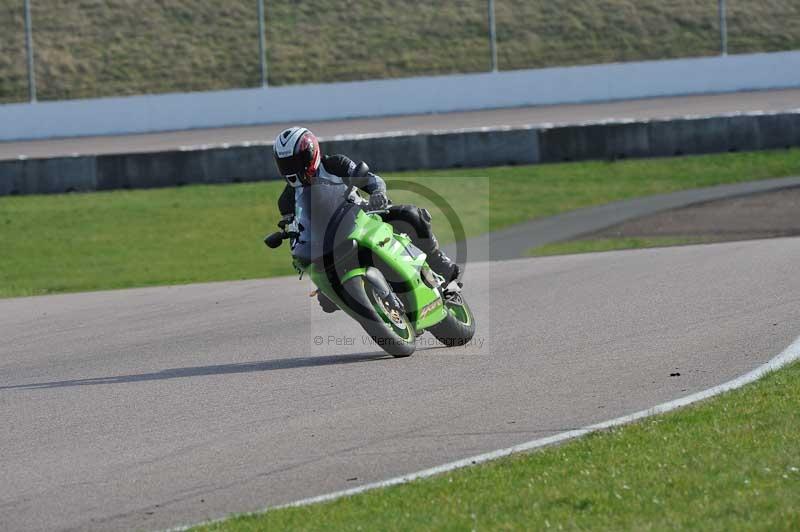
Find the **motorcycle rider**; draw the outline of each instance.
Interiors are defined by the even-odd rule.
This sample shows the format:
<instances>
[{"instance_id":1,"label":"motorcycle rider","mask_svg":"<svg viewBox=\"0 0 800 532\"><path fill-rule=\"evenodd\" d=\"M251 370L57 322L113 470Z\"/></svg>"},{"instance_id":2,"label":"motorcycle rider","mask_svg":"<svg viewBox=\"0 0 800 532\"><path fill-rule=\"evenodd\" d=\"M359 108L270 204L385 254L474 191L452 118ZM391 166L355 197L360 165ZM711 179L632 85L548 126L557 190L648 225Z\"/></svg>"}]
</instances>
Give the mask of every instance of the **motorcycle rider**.
<instances>
[{"instance_id":1,"label":"motorcycle rider","mask_svg":"<svg viewBox=\"0 0 800 532\"><path fill-rule=\"evenodd\" d=\"M323 155L316 137L309 129L295 126L284 130L276 137L273 147L273 154L278 170L288 183L278 200L278 207L282 218L278 225L282 230L294 220L296 195L302 187L322 182L352 186L369 194L368 210L387 210L380 215L383 221L391 224L396 231L408 233L416 247L427 254L427 261L432 270L443 277L446 285L459 277L459 266L443 253L432 230L430 213L425 209L410 205L392 205L386 193L386 185L383 179L369 170L365 163L357 164L344 155ZM323 310L330 313L338 309L335 304L320 294L319 300Z\"/></svg>"}]
</instances>

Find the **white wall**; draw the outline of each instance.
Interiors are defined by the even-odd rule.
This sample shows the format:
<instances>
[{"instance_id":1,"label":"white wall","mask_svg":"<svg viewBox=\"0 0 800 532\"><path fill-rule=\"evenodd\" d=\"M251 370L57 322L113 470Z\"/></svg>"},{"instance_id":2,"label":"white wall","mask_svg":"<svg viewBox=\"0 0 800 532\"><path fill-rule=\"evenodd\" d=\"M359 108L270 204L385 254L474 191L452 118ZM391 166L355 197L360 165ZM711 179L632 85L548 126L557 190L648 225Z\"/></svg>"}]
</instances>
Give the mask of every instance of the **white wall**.
<instances>
[{"instance_id":1,"label":"white wall","mask_svg":"<svg viewBox=\"0 0 800 532\"><path fill-rule=\"evenodd\" d=\"M368 117L534 105L618 100L663 96L780 88L800 87L800 51L775 53L513 71L508 72L367 81L211 92L0 105L0 140L37 139L56 137L123 134L282 122Z\"/></svg>"}]
</instances>

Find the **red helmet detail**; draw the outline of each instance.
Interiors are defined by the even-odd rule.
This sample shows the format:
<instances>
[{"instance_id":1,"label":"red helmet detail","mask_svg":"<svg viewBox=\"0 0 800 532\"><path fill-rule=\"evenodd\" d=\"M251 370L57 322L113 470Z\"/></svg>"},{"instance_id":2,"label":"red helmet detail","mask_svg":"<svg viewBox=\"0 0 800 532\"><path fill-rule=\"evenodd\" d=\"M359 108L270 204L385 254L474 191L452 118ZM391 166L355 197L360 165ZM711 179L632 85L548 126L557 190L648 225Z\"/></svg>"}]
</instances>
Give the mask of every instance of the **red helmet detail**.
<instances>
[{"instance_id":1,"label":"red helmet detail","mask_svg":"<svg viewBox=\"0 0 800 532\"><path fill-rule=\"evenodd\" d=\"M307 178L311 178L315 176L319 168L321 160L321 153L316 136L308 130L300 139L299 151L313 154L310 162L306 170L305 174Z\"/></svg>"}]
</instances>

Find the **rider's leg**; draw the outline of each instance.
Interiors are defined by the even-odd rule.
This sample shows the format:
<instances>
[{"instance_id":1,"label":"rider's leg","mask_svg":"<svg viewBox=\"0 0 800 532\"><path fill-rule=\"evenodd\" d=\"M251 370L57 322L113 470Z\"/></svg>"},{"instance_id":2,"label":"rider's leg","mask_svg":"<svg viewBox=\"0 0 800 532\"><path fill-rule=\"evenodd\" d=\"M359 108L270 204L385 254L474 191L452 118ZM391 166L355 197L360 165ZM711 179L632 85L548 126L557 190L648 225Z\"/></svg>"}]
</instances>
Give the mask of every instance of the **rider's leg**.
<instances>
[{"instance_id":1,"label":"rider's leg","mask_svg":"<svg viewBox=\"0 0 800 532\"><path fill-rule=\"evenodd\" d=\"M410 205L392 205L386 214L382 215L382 219L392 225L396 231L408 234L415 245L427 255L427 261L433 271L445 278L446 284L459 277L460 270L457 264L444 254L440 247L437 239L432 230L430 213L425 209Z\"/></svg>"}]
</instances>

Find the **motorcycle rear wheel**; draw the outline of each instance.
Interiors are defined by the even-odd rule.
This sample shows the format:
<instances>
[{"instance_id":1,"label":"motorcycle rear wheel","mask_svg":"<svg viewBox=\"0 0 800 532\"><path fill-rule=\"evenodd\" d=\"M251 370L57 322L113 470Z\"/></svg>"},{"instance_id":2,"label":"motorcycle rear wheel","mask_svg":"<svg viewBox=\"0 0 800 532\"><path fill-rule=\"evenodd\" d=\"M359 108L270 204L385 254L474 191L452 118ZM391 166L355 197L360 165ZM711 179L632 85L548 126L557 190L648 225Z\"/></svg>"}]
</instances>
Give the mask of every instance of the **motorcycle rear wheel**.
<instances>
[{"instance_id":1,"label":"motorcycle rear wheel","mask_svg":"<svg viewBox=\"0 0 800 532\"><path fill-rule=\"evenodd\" d=\"M475 321L474 316L466 301L460 293L456 293L446 297L444 302L447 313L445 319L427 329L443 344L448 347L464 346L474 337L475 331Z\"/></svg>"}]
</instances>

